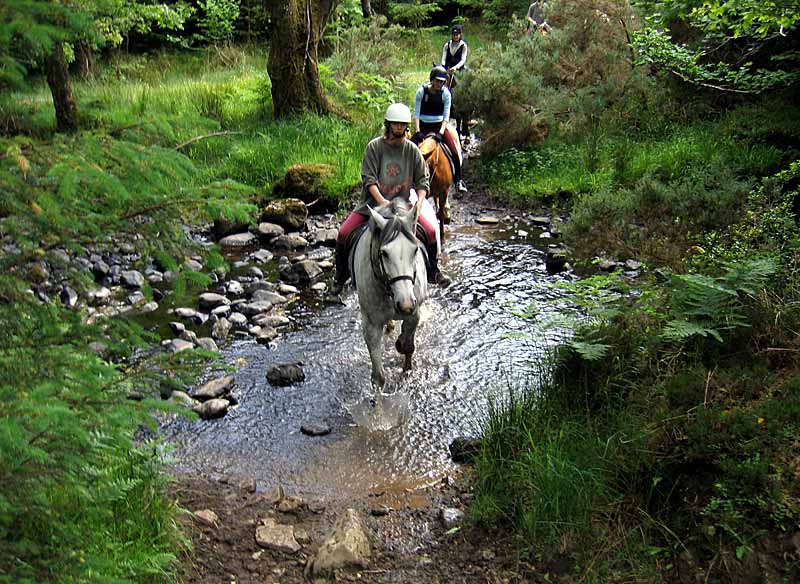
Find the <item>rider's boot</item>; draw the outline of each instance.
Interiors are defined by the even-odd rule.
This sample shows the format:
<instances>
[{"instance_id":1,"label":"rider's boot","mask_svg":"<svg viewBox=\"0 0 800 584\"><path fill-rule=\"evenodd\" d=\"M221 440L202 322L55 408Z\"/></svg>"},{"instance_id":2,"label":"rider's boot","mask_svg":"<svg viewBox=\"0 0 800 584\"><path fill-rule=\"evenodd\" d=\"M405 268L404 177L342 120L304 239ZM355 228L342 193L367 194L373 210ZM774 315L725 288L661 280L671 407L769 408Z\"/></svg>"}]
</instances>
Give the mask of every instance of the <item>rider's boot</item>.
<instances>
[{"instance_id":1,"label":"rider's boot","mask_svg":"<svg viewBox=\"0 0 800 584\"><path fill-rule=\"evenodd\" d=\"M452 283L451 279L439 269L438 262L438 251L436 243L428 246L427 247L428 262L426 266L428 283L433 284L437 284L444 289Z\"/></svg>"},{"instance_id":2,"label":"rider's boot","mask_svg":"<svg viewBox=\"0 0 800 584\"><path fill-rule=\"evenodd\" d=\"M331 290L331 294L340 294L350 276L349 272L348 257L346 245L337 241L335 249L335 278Z\"/></svg>"},{"instance_id":3,"label":"rider's boot","mask_svg":"<svg viewBox=\"0 0 800 584\"><path fill-rule=\"evenodd\" d=\"M467 192L467 188L462 179L461 163L457 155L453 155L454 175L454 179L456 186L457 190L462 193Z\"/></svg>"}]
</instances>

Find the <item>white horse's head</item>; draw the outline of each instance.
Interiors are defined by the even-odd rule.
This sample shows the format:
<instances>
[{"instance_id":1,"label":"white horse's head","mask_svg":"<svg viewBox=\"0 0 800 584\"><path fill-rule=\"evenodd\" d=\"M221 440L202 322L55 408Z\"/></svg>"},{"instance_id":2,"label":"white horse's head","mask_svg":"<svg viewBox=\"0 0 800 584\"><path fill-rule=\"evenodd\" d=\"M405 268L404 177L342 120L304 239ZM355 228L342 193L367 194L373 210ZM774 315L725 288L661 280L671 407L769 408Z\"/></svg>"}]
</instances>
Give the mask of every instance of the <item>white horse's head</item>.
<instances>
[{"instance_id":1,"label":"white horse's head","mask_svg":"<svg viewBox=\"0 0 800 584\"><path fill-rule=\"evenodd\" d=\"M378 273L393 301L395 310L400 314L409 315L416 310L420 299L416 298L415 287L418 278L426 278L425 270L417 274L418 256L421 252L419 242L415 236L417 219L417 205L409 209L408 204L400 199L396 199L379 211L369 208L372 218L371 226L373 239L379 243L376 247L378 251L372 259L373 267Z\"/></svg>"}]
</instances>

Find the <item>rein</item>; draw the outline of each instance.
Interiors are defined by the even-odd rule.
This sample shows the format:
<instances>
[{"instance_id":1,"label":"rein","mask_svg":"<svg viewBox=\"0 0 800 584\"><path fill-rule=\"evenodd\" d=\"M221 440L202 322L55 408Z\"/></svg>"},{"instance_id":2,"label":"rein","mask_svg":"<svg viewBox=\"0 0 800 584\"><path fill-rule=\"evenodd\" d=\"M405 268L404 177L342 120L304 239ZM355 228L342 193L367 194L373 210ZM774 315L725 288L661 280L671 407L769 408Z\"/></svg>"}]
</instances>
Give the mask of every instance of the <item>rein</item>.
<instances>
[{"instance_id":1,"label":"rein","mask_svg":"<svg viewBox=\"0 0 800 584\"><path fill-rule=\"evenodd\" d=\"M387 297L393 297L391 286L395 283L400 281L407 280L415 284L417 275L415 266L412 274L408 275L404 274L390 278L387 276L380 250L386 230L381 230L381 238L371 237L370 246L370 263L373 274L377 281L382 284L384 288L384 292ZM399 229L400 233L418 246L419 242L416 237L412 234L407 233L405 229ZM398 221L394 217L392 221Z\"/></svg>"}]
</instances>

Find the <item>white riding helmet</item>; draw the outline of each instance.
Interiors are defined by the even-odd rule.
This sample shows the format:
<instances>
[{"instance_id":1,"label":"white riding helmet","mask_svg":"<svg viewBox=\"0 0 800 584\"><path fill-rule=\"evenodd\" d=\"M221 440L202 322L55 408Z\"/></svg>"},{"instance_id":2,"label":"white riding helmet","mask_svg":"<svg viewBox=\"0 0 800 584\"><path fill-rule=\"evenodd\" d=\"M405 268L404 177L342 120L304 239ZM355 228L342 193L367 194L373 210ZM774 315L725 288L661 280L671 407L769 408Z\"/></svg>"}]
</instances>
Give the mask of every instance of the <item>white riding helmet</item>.
<instances>
[{"instance_id":1,"label":"white riding helmet","mask_svg":"<svg viewBox=\"0 0 800 584\"><path fill-rule=\"evenodd\" d=\"M411 124L411 113L409 108L403 103L393 103L387 109L385 115L385 120L388 122L393 122Z\"/></svg>"}]
</instances>

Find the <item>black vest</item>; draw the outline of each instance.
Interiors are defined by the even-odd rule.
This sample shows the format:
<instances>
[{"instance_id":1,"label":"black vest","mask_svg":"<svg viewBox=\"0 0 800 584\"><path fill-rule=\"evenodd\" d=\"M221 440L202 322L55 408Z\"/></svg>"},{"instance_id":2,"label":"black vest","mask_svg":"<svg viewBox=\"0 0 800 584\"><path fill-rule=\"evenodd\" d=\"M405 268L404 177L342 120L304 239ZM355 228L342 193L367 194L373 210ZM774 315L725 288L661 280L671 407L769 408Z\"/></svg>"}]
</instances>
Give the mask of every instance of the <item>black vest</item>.
<instances>
[{"instance_id":1,"label":"black vest","mask_svg":"<svg viewBox=\"0 0 800 584\"><path fill-rule=\"evenodd\" d=\"M425 84L422 100L420 107L420 115L437 116L444 116L444 101L443 99L444 89L437 93L430 92L430 86Z\"/></svg>"},{"instance_id":2,"label":"black vest","mask_svg":"<svg viewBox=\"0 0 800 584\"><path fill-rule=\"evenodd\" d=\"M449 51L450 46L446 52L446 57L445 68L450 69L454 65L460 62L462 57L463 52L466 45L464 42L459 47L459 48L454 54Z\"/></svg>"}]
</instances>

